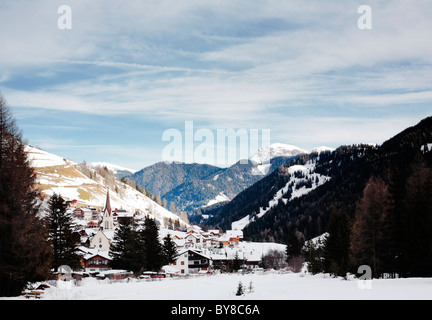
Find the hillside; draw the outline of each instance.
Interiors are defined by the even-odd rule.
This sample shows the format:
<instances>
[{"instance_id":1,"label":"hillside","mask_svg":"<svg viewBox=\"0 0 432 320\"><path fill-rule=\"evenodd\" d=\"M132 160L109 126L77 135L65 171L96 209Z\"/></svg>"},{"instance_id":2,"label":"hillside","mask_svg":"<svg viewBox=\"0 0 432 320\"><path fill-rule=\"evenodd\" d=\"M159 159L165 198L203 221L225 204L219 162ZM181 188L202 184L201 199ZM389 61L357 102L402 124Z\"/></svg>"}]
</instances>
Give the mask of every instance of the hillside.
<instances>
[{"instance_id":1,"label":"hillside","mask_svg":"<svg viewBox=\"0 0 432 320\"><path fill-rule=\"evenodd\" d=\"M84 164L77 164L61 157L49 153L31 146L26 146L26 150L31 164L35 170L37 175L37 187L45 198L52 196L55 193L62 195L66 199L77 199L77 206L89 206L102 209L105 203L108 189L110 189L110 196L112 207L134 212L138 210L143 213L151 215L165 226L171 221L177 221L184 226L188 223L181 221L179 217L172 213L127 184L121 183L115 176L113 172L104 169L100 171L94 169Z\"/></svg>"},{"instance_id":2,"label":"hillside","mask_svg":"<svg viewBox=\"0 0 432 320\"><path fill-rule=\"evenodd\" d=\"M133 174L137 171L136 170L125 168L121 166L114 164L106 162L93 162L89 164L90 167L94 169L100 167L104 168L105 167L109 170L113 172L117 178L121 179L123 177L128 176Z\"/></svg>"},{"instance_id":3,"label":"hillside","mask_svg":"<svg viewBox=\"0 0 432 320\"><path fill-rule=\"evenodd\" d=\"M432 116L425 119L415 126L407 129L387 141L380 146L363 145L341 146L332 152L314 153L303 155L287 164L282 165L279 169L267 177L251 186L226 205L206 212L211 218L203 222L209 225L231 228L232 224L243 229L245 239L257 241L271 241L286 243L289 236L293 231L300 231L306 239L312 238L319 235L325 231L329 215L333 207L345 210L349 216L353 217L357 203L361 197L367 182L371 176L381 176L388 184L392 174L397 173L403 188L405 182L413 171L413 165L418 162L423 162L432 168L432 153L428 151L432 141ZM295 166L309 166L310 168L302 179L310 179L303 195L298 197L292 197L293 190L288 190L295 176L287 173ZM314 175L318 175L322 178L326 177L321 184L316 186L312 183Z\"/></svg>"},{"instance_id":4,"label":"hillside","mask_svg":"<svg viewBox=\"0 0 432 320\"><path fill-rule=\"evenodd\" d=\"M160 162L144 168L127 177L128 178L133 181L139 186L148 190L153 195L161 197L166 193L175 188L181 184L203 179L210 175L220 171L221 169L214 166L203 164L190 164L174 162Z\"/></svg>"},{"instance_id":5,"label":"hillside","mask_svg":"<svg viewBox=\"0 0 432 320\"><path fill-rule=\"evenodd\" d=\"M168 204L173 203L178 209L188 212L190 216L198 209L223 201L228 201L232 199L239 193L261 179L281 165L290 161L299 155L308 153L307 151L292 145L277 143L258 150L248 161L240 161L226 168L194 163L190 164L170 162L161 162L145 168L127 177L141 187L147 189L152 195L157 195L166 200Z\"/></svg>"}]
</instances>

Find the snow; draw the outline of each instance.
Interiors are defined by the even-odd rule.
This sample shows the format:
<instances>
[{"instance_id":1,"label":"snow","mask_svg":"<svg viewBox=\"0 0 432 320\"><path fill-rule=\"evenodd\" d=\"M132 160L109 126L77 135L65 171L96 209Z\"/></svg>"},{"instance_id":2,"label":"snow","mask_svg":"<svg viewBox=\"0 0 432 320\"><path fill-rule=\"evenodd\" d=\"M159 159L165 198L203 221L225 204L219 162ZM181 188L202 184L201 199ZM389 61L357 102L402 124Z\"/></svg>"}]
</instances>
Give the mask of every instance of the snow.
<instances>
[{"instance_id":1,"label":"snow","mask_svg":"<svg viewBox=\"0 0 432 320\"><path fill-rule=\"evenodd\" d=\"M251 161L256 163L263 164L269 164L270 159L281 156L290 157L295 156L301 154L305 154L309 153L309 152L296 146L287 144L275 143L260 149L253 155L250 158Z\"/></svg>"},{"instance_id":2,"label":"snow","mask_svg":"<svg viewBox=\"0 0 432 320\"><path fill-rule=\"evenodd\" d=\"M50 197L55 193L60 195L67 200L77 199L80 206L102 207L105 205L108 188L107 182L100 176L94 176L94 179L89 178L82 172L77 164L67 159L27 145L25 149L27 153L31 164L35 169L37 175L36 182L42 186L42 193L46 196ZM132 212L138 210L145 214L150 214L164 225L166 220L170 219L175 222L179 217L132 187L117 180L116 182L119 192L110 192L110 199L112 208L123 209ZM100 165L105 165L110 169L116 168L120 170L124 168L110 164L106 162L99 162ZM185 221L181 224L188 225Z\"/></svg>"},{"instance_id":3,"label":"snow","mask_svg":"<svg viewBox=\"0 0 432 320\"><path fill-rule=\"evenodd\" d=\"M261 273L240 275L236 273L230 274L204 275L189 278L175 277L150 281L134 279L118 281L104 280L98 280L94 278L85 278L76 284L72 283L68 286L59 283L45 290L41 300L216 300L220 301L225 300L430 300L432 296L432 278L380 279L371 280L371 289L365 289L359 285L359 281L351 276L348 280L332 277L326 274L313 275L301 273L282 273L265 271ZM246 295L240 296L234 295L240 281L245 287ZM13 298L0 298L3 299L26 299L21 296ZM248 287L252 282L253 292L249 292Z\"/></svg>"},{"instance_id":4,"label":"snow","mask_svg":"<svg viewBox=\"0 0 432 320\"><path fill-rule=\"evenodd\" d=\"M207 207L216 204L220 202L230 201L230 198L227 196L222 192L220 192L215 198L207 202L207 204L203 207Z\"/></svg>"},{"instance_id":5,"label":"snow","mask_svg":"<svg viewBox=\"0 0 432 320\"><path fill-rule=\"evenodd\" d=\"M320 153L328 151L331 152L335 151L335 148L328 147L324 146L318 146L320 147L316 147L312 149L311 153L316 153L320 154Z\"/></svg>"},{"instance_id":6,"label":"snow","mask_svg":"<svg viewBox=\"0 0 432 320\"><path fill-rule=\"evenodd\" d=\"M75 165L76 163L58 156L42 150L29 145L26 145L24 150L27 154L29 160L32 167L36 168L45 167L57 166L70 165Z\"/></svg>"},{"instance_id":7,"label":"snow","mask_svg":"<svg viewBox=\"0 0 432 320\"><path fill-rule=\"evenodd\" d=\"M315 168L315 164L314 161L309 161L304 165L295 165L288 167L287 172L292 175L293 175L283 188L277 191L274 196L269 202L265 208L261 207L257 215L257 218L261 218L263 216L272 208L276 206L281 198L285 204L292 199L300 197L308 193L323 184L330 180L330 178L314 172ZM234 230L242 230L251 222L250 214L237 221L232 222L231 227ZM305 186L299 187L301 188L296 188L296 184L305 180L305 179L296 177L292 174L299 171L302 171L306 177L310 178L312 182L312 187L308 188ZM288 199L283 198L284 194L286 194L289 188L289 184L293 185L292 193L290 198Z\"/></svg>"},{"instance_id":8,"label":"snow","mask_svg":"<svg viewBox=\"0 0 432 320\"><path fill-rule=\"evenodd\" d=\"M113 174L117 174L118 171L127 171L133 173L137 172L137 170L127 168L114 164L106 162L92 162L91 164L90 162L90 167L94 168L99 167L105 167L109 170L113 172L115 173Z\"/></svg>"},{"instance_id":9,"label":"snow","mask_svg":"<svg viewBox=\"0 0 432 320\"><path fill-rule=\"evenodd\" d=\"M425 146L421 146L421 152L425 153L426 152L432 151L432 143L429 143Z\"/></svg>"}]
</instances>

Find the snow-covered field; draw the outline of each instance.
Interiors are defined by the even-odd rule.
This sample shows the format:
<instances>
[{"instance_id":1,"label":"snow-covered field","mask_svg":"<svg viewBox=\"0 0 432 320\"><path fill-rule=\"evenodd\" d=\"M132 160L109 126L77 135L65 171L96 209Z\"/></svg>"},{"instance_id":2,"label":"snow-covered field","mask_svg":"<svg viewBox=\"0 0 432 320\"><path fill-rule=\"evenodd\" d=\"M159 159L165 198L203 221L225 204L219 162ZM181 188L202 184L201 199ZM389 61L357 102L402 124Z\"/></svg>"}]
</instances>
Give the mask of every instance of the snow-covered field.
<instances>
[{"instance_id":1,"label":"snow-covered field","mask_svg":"<svg viewBox=\"0 0 432 320\"><path fill-rule=\"evenodd\" d=\"M120 282L115 282L108 280L98 280L94 278L86 278L77 285L70 282L59 282L47 289L43 295L42 300L199 300L354 300L432 300L432 278L386 279L377 279L371 280L371 289L364 288L364 283L354 278L346 280L321 274L315 275L296 273L265 273L260 274L226 274L208 275L186 278L169 278L158 280L132 280ZM244 287L245 294L241 296L235 296L240 281ZM24 299L24 297L8 298L9 299ZM252 284L252 292L248 289Z\"/></svg>"}]
</instances>

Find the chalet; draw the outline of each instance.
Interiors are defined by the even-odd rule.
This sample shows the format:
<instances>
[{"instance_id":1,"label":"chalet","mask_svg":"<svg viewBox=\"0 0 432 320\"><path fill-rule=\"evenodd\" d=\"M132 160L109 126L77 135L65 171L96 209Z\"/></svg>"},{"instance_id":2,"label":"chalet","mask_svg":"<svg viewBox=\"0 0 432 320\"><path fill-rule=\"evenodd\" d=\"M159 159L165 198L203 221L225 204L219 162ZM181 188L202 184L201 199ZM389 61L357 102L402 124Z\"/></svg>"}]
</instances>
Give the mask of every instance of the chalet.
<instances>
[{"instance_id":1,"label":"chalet","mask_svg":"<svg viewBox=\"0 0 432 320\"><path fill-rule=\"evenodd\" d=\"M241 230L226 230L226 234L231 237L235 238L238 237L241 241L243 238L243 231Z\"/></svg>"},{"instance_id":2,"label":"chalet","mask_svg":"<svg viewBox=\"0 0 432 320\"><path fill-rule=\"evenodd\" d=\"M240 239L238 235L234 237L227 234L225 234L220 237L219 238L219 244L221 247L226 246L232 247L237 246L238 246L239 242Z\"/></svg>"},{"instance_id":3,"label":"chalet","mask_svg":"<svg viewBox=\"0 0 432 320\"><path fill-rule=\"evenodd\" d=\"M175 231L182 232L187 232L187 229L185 227L181 227L179 226L175 228Z\"/></svg>"},{"instance_id":4,"label":"chalet","mask_svg":"<svg viewBox=\"0 0 432 320\"><path fill-rule=\"evenodd\" d=\"M220 235L220 231L216 229L210 229L212 230L208 230L208 233L213 237L219 237Z\"/></svg>"},{"instance_id":5,"label":"chalet","mask_svg":"<svg viewBox=\"0 0 432 320\"><path fill-rule=\"evenodd\" d=\"M82 208L80 207L73 210L73 215L77 218L83 220L89 221L93 219L93 213L91 209L89 208Z\"/></svg>"},{"instance_id":6,"label":"chalet","mask_svg":"<svg viewBox=\"0 0 432 320\"><path fill-rule=\"evenodd\" d=\"M109 262L110 264L111 259L108 253L109 252L100 251L96 253L89 253L85 255L84 256L82 260L82 264L85 271L88 272L96 272L105 271L110 269Z\"/></svg>"},{"instance_id":7,"label":"chalet","mask_svg":"<svg viewBox=\"0 0 432 320\"><path fill-rule=\"evenodd\" d=\"M92 220L87 223L87 228L98 228L99 226L99 222L94 220Z\"/></svg>"},{"instance_id":8,"label":"chalet","mask_svg":"<svg viewBox=\"0 0 432 320\"><path fill-rule=\"evenodd\" d=\"M201 234L202 238L202 244L203 248L210 248L214 247L218 245L218 237L213 234L209 232L204 232Z\"/></svg>"},{"instance_id":9,"label":"chalet","mask_svg":"<svg viewBox=\"0 0 432 320\"><path fill-rule=\"evenodd\" d=\"M113 220L118 222L119 224L122 220L126 220L132 223L135 217L135 213L126 211L127 210L121 209L115 209L114 213L113 214Z\"/></svg>"},{"instance_id":10,"label":"chalet","mask_svg":"<svg viewBox=\"0 0 432 320\"><path fill-rule=\"evenodd\" d=\"M70 208L76 208L77 204L77 200L75 199L71 200L67 200L66 203L67 207Z\"/></svg>"},{"instance_id":11,"label":"chalet","mask_svg":"<svg viewBox=\"0 0 432 320\"><path fill-rule=\"evenodd\" d=\"M189 233L185 238L185 246L188 247L194 247L201 248L202 246L202 236L199 234L193 233Z\"/></svg>"},{"instance_id":12,"label":"chalet","mask_svg":"<svg viewBox=\"0 0 432 320\"><path fill-rule=\"evenodd\" d=\"M180 273L185 275L190 274L195 274L204 272L208 272L211 265L211 259L209 256L202 254L200 251L189 249L182 251L178 254L177 260L172 264L173 267L179 269Z\"/></svg>"},{"instance_id":13,"label":"chalet","mask_svg":"<svg viewBox=\"0 0 432 320\"><path fill-rule=\"evenodd\" d=\"M92 220L100 220L100 213L96 208L92 207L88 207L88 210L89 208L92 212Z\"/></svg>"},{"instance_id":14,"label":"chalet","mask_svg":"<svg viewBox=\"0 0 432 320\"><path fill-rule=\"evenodd\" d=\"M186 240L183 238L173 238L172 240L178 249L180 248L184 248L186 243Z\"/></svg>"},{"instance_id":15,"label":"chalet","mask_svg":"<svg viewBox=\"0 0 432 320\"><path fill-rule=\"evenodd\" d=\"M189 227L188 226L186 233L190 234L197 233L195 234L199 234L203 231L202 230L199 226L193 225Z\"/></svg>"}]
</instances>

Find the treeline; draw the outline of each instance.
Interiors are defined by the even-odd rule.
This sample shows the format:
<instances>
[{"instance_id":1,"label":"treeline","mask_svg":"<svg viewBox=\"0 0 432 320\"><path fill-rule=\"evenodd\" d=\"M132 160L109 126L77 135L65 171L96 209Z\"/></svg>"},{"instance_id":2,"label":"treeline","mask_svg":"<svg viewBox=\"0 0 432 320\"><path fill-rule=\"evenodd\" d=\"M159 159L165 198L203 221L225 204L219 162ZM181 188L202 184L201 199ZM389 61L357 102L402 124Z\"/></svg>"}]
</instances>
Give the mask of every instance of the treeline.
<instances>
[{"instance_id":1,"label":"treeline","mask_svg":"<svg viewBox=\"0 0 432 320\"><path fill-rule=\"evenodd\" d=\"M170 264L174 262L177 256L177 249L169 234L163 239L163 243L159 242L158 228L154 220L150 218L146 218L144 225L141 229L134 223L127 220L121 220L117 231L110 248L110 253L112 260L109 267L116 269L125 269L138 274L144 271L160 271L163 265Z\"/></svg>"},{"instance_id":2,"label":"treeline","mask_svg":"<svg viewBox=\"0 0 432 320\"><path fill-rule=\"evenodd\" d=\"M432 140L432 117L429 117L386 142L381 146L344 146L329 154L320 155L315 168L315 172L332 178L329 181L303 196L285 203L281 201L261 218L251 223L244 230L244 238L255 241L272 241L282 243L287 243L290 234L295 231L301 232L305 239L311 239L325 232L333 206L345 210L350 219L354 218L358 201L362 198L364 190L371 176L381 177L386 183L390 184L389 178L390 174L398 174L401 181L406 182L414 164L419 161L423 161L427 167L431 167L431 152L423 152L424 146Z\"/></svg>"},{"instance_id":3,"label":"treeline","mask_svg":"<svg viewBox=\"0 0 432 320\"><path fill-rule=\"evenodd\" d=\"M403 180L398 172L391 173L385 178L373 176L368 180L361 199L357 204L354 218L350 218L344 209L333 207L327 227L328 236L322 244L318 245L309 244L304 253L306 259L309 263L310 270L314 273L327 272L343 277L347 272L356 273L359 266L364 265L369 266L374 277L428 277L432 276L432 213L432 169L425 162L421 161L414 164L411 168L411 174Z\"/></svg>"},{"instance_id":4,"label":"treeline","mask_svg":"<svg viewBox=\"0 0 432 320\"><path fill-rule=\"evenodd\" d=\"M12 114L3 97L0 94L0 296L18 296L28 281L39 281L45 277L50 267L49 261L51 252L48 240L48 232L39 214L40 202L39 193L33 189L36 177L35 173L28 162L21 133Z\"/></svg>"},{"instance_id":5,"label":"treeline","mask_svg":"<svg viewBox=\"0 0 432 320\"><path fill-rule=\"evenodd\" d=\"M260 212L260 208L266 208L277 192L291 181L286 192L276 206L268 210L264 216L251 222L243 231L246 239L254 241L263 241L283 243L287 243L292 232L298 231L302 233L305 238L312 238L323 233L333 205L342 202L353 204L358 198L367 180L363 172L358 171L362 168L359 161L374 150L374 146L364 145L354 145L352 146L341 146L336 151L303 155L283 165L270 174L239 194L231 201L223 206L205 213L214 216L205 223L208 225L219 226L225 229L231 228L231 223L248 215L252 216ZM319 181L318 175L331 177L330 181L323 184L304 196L287 201L291 196L296 182L298 188L303 186L310 188ZM315 166L314 172L304 173L300 171L289 174L288 167L295 165L305 165L308 161L313 162ZM348 186L344 181L352 178ZM354 209L352 206L349 210L353 213Z\"/></svg>"}]
</instances>

